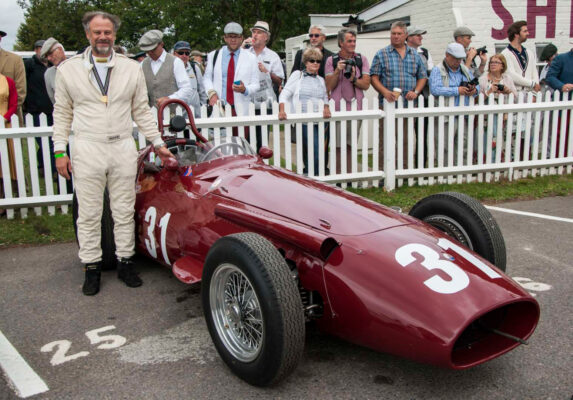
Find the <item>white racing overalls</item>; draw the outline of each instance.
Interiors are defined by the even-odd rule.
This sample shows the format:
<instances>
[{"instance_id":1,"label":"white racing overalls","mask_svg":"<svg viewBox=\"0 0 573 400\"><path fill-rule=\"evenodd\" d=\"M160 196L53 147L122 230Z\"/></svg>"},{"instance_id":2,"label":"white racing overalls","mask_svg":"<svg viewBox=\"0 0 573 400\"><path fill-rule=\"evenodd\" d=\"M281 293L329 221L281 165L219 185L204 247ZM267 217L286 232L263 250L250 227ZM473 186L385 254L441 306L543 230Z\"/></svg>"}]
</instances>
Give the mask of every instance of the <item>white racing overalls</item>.
<instances>
[{"instance_id":1,"label":"white racing overalls","mask_svg":"<svg viewBox=\"0 0 573 400\"><path fill-rule=\"evenodd\" d=\"M72 149L72 170L79 208L79 214L77 222L80 260L84 263L93 263L102 260L101 241L101 222L104 188L108 187L114 226L117 257L130 257L134 252L134 222L135 180L137 164L137 150L132 134L134 121L142 133L155 145L163 143L149 108L145 80L139 64L122 55L113 53L107 65L111 70L106 102L94 78L93 67L89 60L90 47L83 53L63 62L58 68L56 76L54 116L54 151L65 151L69 134L73 127L75 138Z\"/></svg>"}]
</instances>

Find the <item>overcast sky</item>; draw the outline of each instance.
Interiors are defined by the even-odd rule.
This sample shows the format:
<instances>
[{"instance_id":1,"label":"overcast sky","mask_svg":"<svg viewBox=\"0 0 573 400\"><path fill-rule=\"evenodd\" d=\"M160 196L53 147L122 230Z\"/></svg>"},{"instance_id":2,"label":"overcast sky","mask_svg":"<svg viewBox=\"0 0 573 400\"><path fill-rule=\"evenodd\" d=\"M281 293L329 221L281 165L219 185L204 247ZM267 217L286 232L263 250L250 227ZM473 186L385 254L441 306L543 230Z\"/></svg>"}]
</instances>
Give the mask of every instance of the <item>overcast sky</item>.
<instances>
[{"instance_id":1,"label":"overcast sky","mask_svg":"<svg viewBox=\"0 0 573 400\"><path fill-rule=\"evenodd\" d=\"M0 7L0 30L5 32L8 34L2 40L0 44L3 49L11 51L16 40L17 31L19 26L24 20L23 10L19 7L16 0L0 0L2 4Z\"/></svg>"}]
</instances>

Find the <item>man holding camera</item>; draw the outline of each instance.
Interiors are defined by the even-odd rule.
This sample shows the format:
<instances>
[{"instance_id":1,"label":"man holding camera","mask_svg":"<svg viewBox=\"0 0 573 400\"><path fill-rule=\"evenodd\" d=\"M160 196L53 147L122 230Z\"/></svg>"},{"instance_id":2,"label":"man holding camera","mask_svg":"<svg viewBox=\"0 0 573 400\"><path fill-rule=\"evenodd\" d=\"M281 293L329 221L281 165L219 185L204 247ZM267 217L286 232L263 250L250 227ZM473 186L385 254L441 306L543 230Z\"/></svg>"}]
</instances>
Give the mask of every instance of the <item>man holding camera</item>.
<instances>
[{"instance_id":1,"label":"man holding camera","mask_svg":"<svg viewBox=\"0 0 573 400\"><path fill-rule=\"evenodd\" d=\"M346 111L351 111L353 102L357 102L356 109L362 111L362 100L364 97L364 93L370 86L370 67L367 58L359 53L355 53L356 43L356 32L350 29L343 29L338 32L338 45L341 49L338 53L331 56L326 60L325 69L325 79L327 91L331 92L331 97L335 102L335 108L337 112L341 110L340 102L343 98L346 102ZM345 138L346 156L346 170L341 167L341 126L342 122L336 124L336 148L337 172L351 172L351 121L346 121L346 134ZM358 133L361 129L361 121L358 121Z\"/></svg>"},{"instance_id":2,"label":"man holding camera","mask_svg":"<svg viewBox=\"0 0 573 400\"><path fill-rule=\"evenodd\" d=\"M433 68L430 77L430 91L433 96L455 97L454 104L459 107L460 102L460 96L465 96L465 106L469 105L469 96L477 96L479 92L478 80L473 75L471 71L463 62L466 58L466 53L464 47L459 43L451 43L447 46L445 58L441 63ZM440 118L434 118L437 125L434 131L435 154L439 155L441 149L438 142L438 129L440 122ZM454 149L457 148L457 126L458 128L457 117L454 123ZM447 135L448 129L448 118L445 119L444 131ZM448 165L453 165L453 152L451 152ZM445 146L445 157L448 158L447 143ZM444 166L441 162L438 166Z\"/></svg>"},{"instance_id":3,"label":"man holding camera","mask_svg":"<svg viewBox=\"0 0 573 400\"><path fill-rule=\"evenodd\" d=\"M471 70L475 78L477 78L484 72L487 61L487 51L485 46L478 49L470 46L472 40L472 36L476 35L467 27L458 27L453 34L455 42L462 45L466 53L465 62L464 61L465 66ZM476 62L476 57L479 57L480 61L479 67Z\"/></svg>"}]
</instances>

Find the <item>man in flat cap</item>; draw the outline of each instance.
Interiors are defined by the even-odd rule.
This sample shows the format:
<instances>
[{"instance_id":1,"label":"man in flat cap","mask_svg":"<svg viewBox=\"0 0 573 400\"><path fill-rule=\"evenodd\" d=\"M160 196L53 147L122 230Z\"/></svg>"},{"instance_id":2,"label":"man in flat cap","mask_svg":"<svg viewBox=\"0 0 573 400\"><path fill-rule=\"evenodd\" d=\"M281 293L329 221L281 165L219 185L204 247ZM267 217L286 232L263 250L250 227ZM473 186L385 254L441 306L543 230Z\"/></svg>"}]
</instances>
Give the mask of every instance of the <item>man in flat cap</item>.
<instances>
[{"instance_id":1,"label":"man in flat cap","mask_svg":"<svg viewBox=\"0 0 573 400\"><path fill-rule=\"evenodd\" d=\"M66 60L65 50L62 44L58 42L55 38L51 37L46 40L41 49L40 58L45 59L53 65L47 69L44 75L44 79L47 93L52 103L55 103L55 79L57 67L64 61Z\"/></svg>"},{"instance_id":2,"label":"man in flat cap","mask_svg":"<svg viewBox=\"0 0 573 400\"><path fill-rule=\"evenodd\" d=\"M5 31L0 31L0 73L14 80L18 97L18 116L21 124L23 121L22 110L22 106L26 97L27 90L25 66L21 57L11 52L5 50L1 48L1 39L7 35Z\"/></svg>"},{"instance_id":3,"label":"man in flat cap","mask_svg":"<svg viewBox=\"0 0 573 400\"><path fill-rule=\"evenodd\" d=\"M259 81L259 70L256 57L252 53L240 48L243 41L243 29L238 23L230 22L224 28L224 40L227 45L209 53L204 78L205 87L209 100L209 105L213 106L220 101L231 105L233 115L248 115L248 106L251 100L250 95L257 92L260 86ZM234 134L238 133L234 129Z\"/></svg>"},{"instance_id":4,"label":"man in flat cap","mask_svg":"<svg viewBox=\"0 0 573 400\"><path fill-rule=\"evenodd\" d=\"M424 35L428 32L421 28L414 26L410 25L407 30L408 37L407 38L407 45L417 50L419 56L421 57L425 67L429 75L434 66L433 60L428 50L422 46L423 35Z\"/></svg>"},{"instance_id":5,"label":"man in flat cap","mask_svg":"<svg viewBox=\"0 0 573 400\"><path fill-rule=\"evenodd\" d=\"M245 50L255 56L257 60L258 66L259 83L260 87L258 91L251 94L251 98L255 105L256 116L261 114L261 109L267 109L267 115L272 114L272 103L277 100L273 88L273 84L281 85L285 77L280 58L277 53L265 46L270 38L270 32L268 23L264 21L257 21L251 29L251 35L250 46ZM256 126L257 153L262 145L262 126Z\"/></svg>"},{"instance_id":6,"label":"man in flat cap","mask_svg":"<svg viewBox=\"0 0 573 400\"><path fill-rule=\"evenodd\" d=\"M30 58L25 60L24 63L26 72L27 94L24 104L23 111L31 115L33 120L33 126L40 127L40 115L45 114L48 126L53 126L52 114L53 110L53 104L49 97L46 88L44 77L47 67L45 59L41 59L41 50L45 40L37 40L34 45L35 54ZM41 138L37 137L36 141L38 145L37 158L39 167L43 169L43 151ZM55 164L52 163L54 173L55 171ZM49 149L53 152L53 147Z\"/></svg>"},{"instance_id":7,"label":"man in flat cap","mask_svg":"<svg viewBox=\"0 0 573 400\"><path fill-rule=\"evenodd\" d=\"M472 41L472 37L475 36L473 31L466 27L459 27L455 29L453 34L455 42L461 44L464 48L466 52L466 56L464 64L470 69L475 77L478 77L484 72L487 61L487 54L484 52L479 52L473 47L469 47ZM480 60L479 67L475 60L477 55Z\"/></svg>"},{"instance_id":8,"label":"man in flat cap","mask_svg":"<svg viewBox=\"0 0 573 400\"><path fill-rule=\"evenodd\" d=\"M186 72L190 82L192 91L198 93L198 96L194 96L191 103L189 104L194 110L194 114L196 118L200 118L200 109L202 104L207 104L207 96L204 87L202 71L196 63L190 59L191 50L188 42L184 41L177 41L174 46L173 51L173 55L181 60L184 64Z\"/></svg>"},{"instance_id":9,"label":"man in flat cap","mask_svg":"<svg viewBox=\"0 0 573 400\"><path fill-rule=\"evenodd\" d=\"M535 53L523 46L529 35L528 29L526 21L516 21L508 29L508 39L510 43L501 53L506 58L507 64L507 73L513 81L518 91L531 92L529 91L539 92L541 88L540 86Z\"/></svg>"},{"instance_id":10,"label":"man in flat cap","mask_svg":"<svg viewBox=\"0 0 573 400\"><path fill-rule=\"evenodd\" d=\"M204 63L204 58L205 54L198 50L192 50L191 53L191 61L195 62L197 66L199 66L203 75L204 75L205 68Z\"/></svg>"},{"instance_id":11,"label":"man in flat cap","mask_svg":"<svg viewBox=\"0 0 573 400\"><path fill-rule=\"evenodd\" d=\"M99 292L102 262L101 225L104 191L107 186L114 225L113 231L116 249L118 278L129 287L139 287L142 283L135 270L132 258L134 254L135 236L134 210L135 206L135 182L138 152L132 134L134 121L140 131L155 147L155 152L162 162L173 155L166 148L149 107L144 75L139 65L125 56L114 52L113 47L120 22L118 17L102 11L93 11L85 14L82 23L90 45L84 52L61 63L58 67L56 78L53 137L57 170L59 174L69 180L73 166L74 181L78 204L77 234L79 245L79 256L85 270L85 279L82 290L85 295L95 295ZM66 147L73 124L75 139L72 146L73 163L66 153Z\"/></svg>"},{"instance_id":12,"label":"man in flat cap","mask_svg":"<svg viewBox=\"0 0 573 400\"><path fill-rule=\"evenodd\" d=\"M193 91L183 62L178 58L166 52L164 48L163 37L163 33L158 30L150 30L141 37L138 44L141 50L145 51L148 56L141 64L147 85L149 105L159 108L161 104L169 99L179 99L191 105L200 103L197 91Z\"/></svg>"}]
</instances>

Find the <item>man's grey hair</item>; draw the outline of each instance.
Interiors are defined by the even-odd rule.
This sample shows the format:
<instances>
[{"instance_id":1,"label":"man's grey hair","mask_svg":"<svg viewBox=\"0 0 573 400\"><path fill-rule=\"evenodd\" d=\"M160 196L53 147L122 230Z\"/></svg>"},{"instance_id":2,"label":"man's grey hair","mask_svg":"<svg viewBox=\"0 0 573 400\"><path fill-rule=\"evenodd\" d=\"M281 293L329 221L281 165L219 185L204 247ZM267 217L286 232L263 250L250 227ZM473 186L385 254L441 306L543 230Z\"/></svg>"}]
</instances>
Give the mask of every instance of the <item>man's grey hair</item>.
<instances>
[{"instance_id":1,"label":"man's grey hair","mask_svg":"<svg viewBox=\"0 0 573 400\"><path fill-rule=\"evenodd\" d=\"M94 17L99 16L112 22L114 32L117 32L121 24L120 18L115 15L106 12L100 11L91 11L85 13L82 19L82 24L85 31L88 32L90 23Z\"/></svg>"},{"instance_id":2,"label":"man's grey hair","mask_svg":"<svg viewBox=\"0 0 573 400\"><path fill-rule=\"evenodd\" d=\"M407 31L407 26L408 26L405 22L401 21L395 21L391 26L391 30L397 27L402 28L406 33Z\"/></svg>"},{"instance_id":3,"label":"man's grey hair","mask_svg":"<svg viewBox=\"0 0 573 400\"><path fill-rule=\"evenodd\" d=\"M315 29L319 30L322 35L326 35L325 30L327 29L322 25L311 25L308 32L310 34L313 29Z\"/></svg>"},{"instance_id":4,"label":"man's grey hair","mask_svg":"<svg viewBox=\"0 0 573 400\"><path fill-rule=\"evenodd\" d=\"M348 34L349 34L355 38L357 37L357 33L355 30L347 28L345 28L338 31L337 39L338 45L340 47L341 47L341 43L344 42L347 33Z\"/></svg>"}]
</instances>

